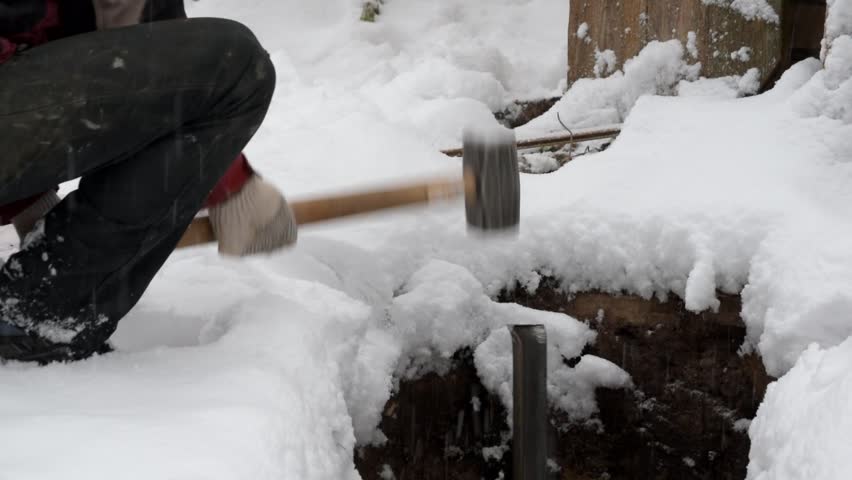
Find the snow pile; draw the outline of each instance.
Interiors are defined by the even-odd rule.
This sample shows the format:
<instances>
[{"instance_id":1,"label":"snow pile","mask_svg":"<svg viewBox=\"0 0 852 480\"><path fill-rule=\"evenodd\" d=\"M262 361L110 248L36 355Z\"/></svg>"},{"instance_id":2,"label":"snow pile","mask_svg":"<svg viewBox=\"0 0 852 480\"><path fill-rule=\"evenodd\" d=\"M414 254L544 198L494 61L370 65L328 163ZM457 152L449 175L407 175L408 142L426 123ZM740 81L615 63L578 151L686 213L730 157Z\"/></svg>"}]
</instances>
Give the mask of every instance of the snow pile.
<instances>
[{"instance_id":1,"label":"snow pile","mask_svg":"<svg viewBox=\"0 0 852 480\"><path fill-rule=\"evenodd\" d=\"M692 81L683 80L678 84L677 91L678 96L684 97L693 96L701 96L721 98L734 98L757 93L760 87L760 71L756 68L751 68L742 76L732 76L712 78L702 78Z\"/></svg>"},{"instance_id":2,"label":"snow pile","mask_svg":"<svg viewBox=\"0 0 852 480\"><path fill-rule=\"evenodd\" d=\"M788 351L778 372L795 362L795 366L770 387L749 432L752 442L748 475L749 480L802 480L816 478L831 480L848 478L852 465L848 453L852 447L852 419L848 406L852 398L852 374L848 368L852 359L852 297L852 278L848 271L852 256L848 241L852 236L847 203L825 202L842 188L847 191L852 175L852 136L850 109L852 102L852 42L849 35L852 24L852 2L845 0L829 1L825 67L793 94L791 106L815 128L837 129L845 135L830 145L838 154L820 163L830 168L844 184L835 184L812 171L813 180L828 190L814 194L807 200L825 204L823 216L803 224L800 232L775 239L774 250L800 253L797 268L789 270L785 279L795 279L798 289L788 281L776 281L775 287L757 296L772 295L757 302L766 304L762 309L749 312L749 317L765 319L755 323L755 330L763 329L759 344L761 351L781 347ZM753 277L766 281L773 272L761 272ZM815 245L809 232L820 232L820 241ZM750 298L753 291L747 286L745 298ZM834 228L827 230L824 222L832 222ZM786 316L777 309L791 311ZM845 202L852 200L852 196L846 194Z\"/></svg>"},{"instance_id":3,"label":"snow pile","mask_svg":"<svg viewBox=\"0 0 852 480\"><path fill-rule=\"evenodd\" d=\"M376 428L395 381L446 368L450 356L461 347L481 345L475 351L483 381L501 395L511 381L511 345L505 343L506 324L543 323L549 328L550 402L580 419L595 412L594 389L599 386L629 386L629 377L615 365L595 357L580 355L584 345L595 338L589 327L564 315L493 303L484 293L483 287L467 270L447 262L431 261L411 275L395 297L384 269L375 268L377 257L342 243L316 240L311 253L227 263L211 255L176 255L113 339L121 353L72 364L37 368L23 364L1 367L0 425L4 431L0 470L11 478L112 478L120 470L123 478L182 478L203 474L204 478L296 478L321 479L356 478L352 461L355 443L383 442L383 435ZM582 358L575 370L564 367L562 357ZM52 462L35 461L48 451Z\"/></svg>"},{"instance_id":4,"label":"snow pile","mask_svg":"<svg viewBox=\"0 0 852 480\"><path fill-rule=\"evenodd\" d=\"M813 340L824 346L836 345L852 333L852 324L849 320L852 304L849 293L852 282L848 269L852 256L847 239L851 238L850 211L846 205L852 198L847 187L852 178L852 129L849 114L850 85L852 81L852 68L833 69L832 55L841 54L848 47L839 42L826 62L826 69L819 71L790 97L792 107L805 117L797 134L821 138L824 145L814 151L811 168L797 182L814 190L804 198L809 204L820 207L811 217L802 217L799 228L767 239L768 253L753 269L751 283L744 291L744 312L755 337L762 331L758 345L770 372L777 375L791 367L802 350ZM791 268L781 277L796 281L780 281L778 268L764 269L773 263L788 263ZM764 355L768 351L786 352L779 358ZM759 292L754 283L766 283L770 288ZM821 239L817 244L812 241L813 232L820 232ZM813 60L811 69L817 70L818 63ZM831 99L846 100L835 104ZM846 78L837 78L840 73Z\"/></svg>"},{"instance_id":5,"label":"snow pile","mask_svg":"<svg viewBox=\"0 0 852 480\"><path fill-rule=\"evenodd\" d=\"M706 5L714 5L729 8L735 10L749 20L753 20L757 19L776 24L780 23L779 16L772 6L765 0L701 0Z\"/></svg>"},{"instance_id":6,"label":"snow pile","mask_svg":"<svg viewBox=\"0 0 852 480\"><path fill-rule=\"evenodd\" d=\"M586 41L587 43L591 40L587 38L589 31L589 26L587 22L582 22L577 29L576 36L578 39Z\"/></svg>"},{"instance_id":7,"label":"snow pile","mask_svg":"<svg viewBox=\"0 0 852 480\"><path fill-rule=\"evenodd\" d=\"M824 46L828 46L831 42L842 35L852 35L852 1L848 0L827 0L827 15L825 27L825 35ZM823 59L827 52L823 51Z\"/></svg>"},{"instance_id":8,"label":"snow pile","mask_svg":"<svg viewBox=\"0 0 852 480\"><path fill-rule=\"evenodd\" d=\"M547 328L548 340L547 364L548 368L548 396L553 406L567 413L570 418L577 420L587 419L598 411L594 392L598 388L624 388L632 385L629 375L609 361L592 355L583 355L574 368L564 368L563 359L577 358L586 341L591 341L595 335L585 325L578 323L570 324L558 315L545 316L541 315L532 316L518 305L499 305L507 317L514 319L513 324L541 323ZM512 406L512 343L509 329L496 329L475 351L475 362L485 388L498 393L504 405Z\"/></svg>"},{"instance_id":9,"label":"snow pile","mask_svg":"<svg viewBox=\"0 0 852 480\"><path fill-rule=\"evenodd\" d=\"M686 48L692 58L697 59L699 54L697 46L697 34L693 31L689 31L687 35L687 43Z\"/></svg>"},{"instance_id":10,"label":"snow pile","mask_svg":"<svg viewBox=\"0 0 852 480\"><path fill-rule=\"evenodd\" d=\"M356 478L351 453L355 443L350 419L346 414L337 361L330 349L302 349L304 342L319 346L321 335L335 336L364 311L351 303L345 304L338 293L303 282L291 281L286 285L291 294L310 294L319 301L334 302L338 310L320 315L282 297L252 291L251 299L217 313L210 323L229 330L226 336L208 332L204 348L163 348L98 358L72 365L56 365L46 368L18 365L5 366L0 371L3 393L0 402L2 432L0 463L3 478L16 479L200 478L217 479L257 478ZM173 314L170 320L179 322L181 317ZM281 312L288 312L283 322Z\"/></svg>"},{"instance_id":11,"label":"snow pile","mask_svg":"<svg viewBox=\"0 0 852 480\"><path fill-rule=\"evenodd\" d=\"M641 95L672 94L678 82L684 79L696 79L700 66L690 66L684 60L684 48L678 40L671 40L666 42L651 41L635 58L626 60L623 71L617 71L607 78L578 79L563 97L545 114L517 129L519 137L534 137L562 130L557 113L564 123L573 128L582 128L621 123ZM596 54L597 62L595 68L596 76L613 71L616 60L613 51L607 51Z\"/></svg>"},{"instance_id":12,"label":"snow pile","mask_svg":"<svg viewBox=\"0 0 852 480\"><path fill-rule=\"evenodd\" d=\"M549 173L554 171L561 167L560 163L556 160L553 156L539 153L527 153L519 155L519 163L522 171L539 174L544 173Z\"/></svg>"},{"instance_id":13,"label":"snow pile","mask_svg":"<svg viewBox=\"0 0 852 480\"><path fill-rule=\"evenodd\" d=\"M593 71L596 77L606 76L614 72L618 63L616 54L613 50L609 49L602 51L596 49L595 54L595 59L596 59Z\"/></svg>"},{"instance_id":14,"label":"snow pile","mask_svg":"<svg viewBox=\"0 0 852 480\"><path fill-rule=\"evenodd\" d=\"M698 55L694 32L689 32L686 50L678 40L670 40L663 43L654 41L645 46L636 57L627 60L622 71L617 71L608 77L579 79L549 111L517 129L519 137L537 137L564 131L563 123L571 128L577 129L606 126L621 123L625 120L638 99L644 95L668 95L734 98L757 93L760 87L760 71L756 68L749 69L745 74L710 79L699 76L701 63L690 64L686 55L694 59ZM595 77L602 77L612 73L617 63L615 55L610 49L602 52L595 51L596 63L594 69ZM747 62L751 50L744 47L730 56Z\"/></svg>"},{"instance_id":15,"label":"snow pile","mask_svg":"<svg viewBox=\"0 0 852 480\"><path fill-rule=\"evenodd\" d=\"M739 49L733 52L731 52L730 57L732 60L736 60L742 62L746 62L750 61L752 53L752 48L744 46Z\"/></svg>"},{"instance_id":16,"label":"snow pile","mask_svg":"<svg viewBox=\"0 0 852 480\"><path fill-rule=\"evenodd\" d=\"M849 412L849 406L852 402L852 377L849 367L852 362L852 338L838 346L823 350L813 344L801 357L797 365L780 380L769 387L756 419L752 422L749 433L753 443L748 470L748 480L801 479L846 480L852 470L852 458L849 454L852 449L852 416Z\"/></svg>"},{"instance_id":17,"label":"snow pile","mask_svg":"<svg viewBox=\"0 0 852 480\"><path fill-rule=\"evenodd\" d=\"M375 23L358 21L362 2L354 0L251 0L235 8L232 0L205 0L188 5L191 15L224 15L251 25L272 55L279 75L278 96L290 98L293 91L299 90L303 98L319 95L313 102L287 102L280 107L293 109L287 123L276 130L336 126L350 129L352 124L390 123L418 136L419 140L434 147L452 147L460 143L459 133L466 124L484 122L516 100L537 99L560 95L564 84L567 38L565 27L569 4L556 0L503 0L486 4L480 1L444 0L440 2L396 1L385 3ZM335 99L343 116L307 108L308 104ZM389 132L377 131L375 137L388 138ZM532 32L518 36L511 32Z\"/></svg>"},{"instance_id":18,"label":"snow pile","mask_svg":"<svg viewBox=\"0 0 852 480\"><path fill-rule=\"evenodd\" d=\"M798 93L795 101L797 110L804 116L813 117L823 115L848 123L852 123L852 26L847 26L850 33L838 36L828 43L829 47L824 59L825 69L817 74L811 84L805 89ZM828 25L832 24L841 15L835 15L831 10ZM844 5L852 5L852 1L847 1ZM832 30L840 31L839 27ZM852 21L852 13L849 20Z\"/></svg>"}]
</instances>

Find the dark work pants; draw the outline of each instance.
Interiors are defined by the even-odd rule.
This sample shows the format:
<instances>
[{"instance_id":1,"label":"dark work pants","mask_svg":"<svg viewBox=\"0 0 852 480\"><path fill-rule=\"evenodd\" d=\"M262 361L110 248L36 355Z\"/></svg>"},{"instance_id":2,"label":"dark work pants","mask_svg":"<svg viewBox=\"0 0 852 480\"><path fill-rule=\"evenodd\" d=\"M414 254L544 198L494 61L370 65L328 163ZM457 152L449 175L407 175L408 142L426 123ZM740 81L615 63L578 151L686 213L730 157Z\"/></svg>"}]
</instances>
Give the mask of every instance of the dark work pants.
<instances>
[{"instance_id":1,"label":"dark work pants","mask_svg":"<svg viewBox=\"0 0 852 480\"><path fill-rule=\"evenodd\" d=\"M83 355L96 349L113 333L119 320L134 306L211 190L260 125L268 107L275 84L274 68L251 31L237 23L216 18L167 21L79 35L31 49L0 66L0 205L51 189L61 182L82 176L79 187L46 216L42 231L29 235L21 251L10 257L0 271L0 317L50 341L66 343Z\"/></svg>"}]
</instances>

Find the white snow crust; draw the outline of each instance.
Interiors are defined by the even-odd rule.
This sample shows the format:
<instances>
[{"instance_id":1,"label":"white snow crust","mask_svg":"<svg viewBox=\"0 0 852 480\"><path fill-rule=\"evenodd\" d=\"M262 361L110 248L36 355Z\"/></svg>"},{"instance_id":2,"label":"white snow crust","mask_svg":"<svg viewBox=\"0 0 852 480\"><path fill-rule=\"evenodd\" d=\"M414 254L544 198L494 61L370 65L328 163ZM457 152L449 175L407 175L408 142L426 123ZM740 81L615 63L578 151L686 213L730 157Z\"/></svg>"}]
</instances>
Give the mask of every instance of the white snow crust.
<instances>
[{"instance_id":1,"label":"white snow crust","mask_svg":"<svg viewBox=\"0 0 852 480\"><path fill-rule=\"evenodd\" d=\"M589 26L587 22L582 22L579 26L576 33L577 38L581 40L585 40L588 34L589 30Z\"/></svg>"},{"instance_id":2,"label":"white snow crust","mask_svg":"<svg viewBox=\"0 0 852 480\"><path fill-rule=\"evenodd\" d=\"M739 49L733 52L731 52L730 57L732 60L736 60L742 62L747 62L751 60L752 48L744 46Z\"/></svg>"},{"instance_id":3,"label":"white snow crust","mask_svg":"<svg viewBox=\"0 0 852 480\"><path fill-rule=\"evenodd\" d=\"M834 40L842 35L852 35L852 3L848 0L827 0L827 15L825 29L825 40L824 44L827 46Z\"/></svg>"},{"instance_id":4,"label":"white snow crust","mask_svg":"<svg viewBox=\"0 0 852 480\"><path fill-rule=\"evenodd\" d=\"M517 129L519 137L534 137L564 131L561 123L577 129L622 123L638 99L644 95L668 95L676 93L678 83L684 80L697 80L701 64L689 65L684 58L684 47L677 39L664 42L653 41L643 48L637 56L626 61L622 70L616 71L606 78L580 79L574 82L569 90L548 112ZM601 65L595 65L596 74L611 70L616 61L613 51L600 52Z\"/></svg>"},{"instance_id":5,"label":"white snow crust","mask_svg":"<svg viewBox=\"0 0 852 480\"><path fill-rule=\"evenodd\" d=\"M202 478L207 479L354 479L353 451L358 444L381 443L385 436L376 429L384 405L399 380L446 369L455 350L471 346L482 383L510 406L511 356L507 323L542 323L548 327L550 403L579 421L595 413L594 388L629 388L631 378L613 363L580 352L595 337L588 325L566 316L492 301L504 287L535 290L544 276L559 278L568 293L594 289L653 297L681 296L693 312L718 307L717 292L741 293L749 337L742 349L760 352L769 373L778 376L749 431L753 441L749 476L754 479L844 478L852 429L850 363L852 326L852 131L850 112L852 40L839 34L832 38L824 66L816 60L796 64L768 94L736 99L754 85L749 79L700 80L679 42L653 43L609 77L577 81L550 113L515 132L519 138L554 130L556 111L572 128L624 122L622 134L605 152L577 158L551 174L522 176L522 223L517 236L468 235L460 201L333 222L304 229L297 247L281 253L238 261L220 258L211 246L175 252L113 338L117 352L78 363L40 367L12 363L0 368L0 479ZM247 150L253 165L293 198L460 172L460 161L442 156L437 147L457 146L467 124L497 125L491 113L515 98L538 98L558 93L564 74L567 4L564 0L394 0L385 3L376 23L359 22L359 0L203 0L189 3L191 16L227 16L251 25L271 54L278 72L278 88L267 120ZM0 240L7 255L14 243L12 229L2 230ZM850 0L834 0L831 11L848 6ZM572 369L559 360L580 356Z\"/></svg>"},{"instance_id":6,"label":"white snow crust","mask_svg":"<svg viewBox=\"0 0 852 480\"><path fill-rule=\"evenodd\" d=\"M699 53L697 46L697 34L693 31L689 31L687 35L687 43L686 48L690 55L693 59L698 58Z\"/></svg>"},{"instance_id":7,"label":"white snow crust","mask_svg":"<svg viewBox=\"0 0 852 480\"><path fill-rule=\"evenodd\" d=\"M751 480L810 479L840 480L847 479L852 468L852 458L849 454L852 448L852 416L848 413L852 395L852 376L848 370L852 360L852 339L848 339L838 346L822 350L815 343L801 356L795 367L776 383L770 385L757 417L748 429L754 446L751 451L747 478Z\"/></svg>"},{"instance_id":8,"label":"white snow crust","mask_svg":"<svg viewBox=\"0 0 852 480\"><path fill-rule=\"evenodd\" d=\"M808 237L818 236L823 247L835 242L835 253L825 257L813 250L799 257L798 275L778 281L773 293L788 306L764 307L753 313L764 317L765 332L760 341L760 346L776 345L787 351L782 366L795 363L794 367L770 387L749 430L752 443L748 473L748 480L801 480L817 478L828 480L847 479L852 468L849 452L852 447L852 415L848 406L852 400L852 341L848 327L852 320L852 302L848 296L852 283L847 272L852 258L850 243L852 231L842 230L827 234L841 236L829 239L814 224L803 224L801 232L783 241L774 248L787 248L790 255L798 254ZM833 124L848 127L852 121L852 17L852 0L833 0L829 4L824 53L825 69L817 72L793 97L792 105L798 113L816 125ZM835 165L847 188L852 177L852 153L850 136L847 130ZM829 219L834 211L849 215L850 206L837 203L837 209L825 208ZM798 312L784 319L777 313L795 306ZM825 202L825 191L811 196L812 201ZM761 322L756 322L755 330L761 328ZM799 288L793 289L793 282L798 282ZM805 347L805 353L797 355Z\"/></svg>"},{"instance_id":9,"label":"white snow crust","mask_svg":"<svg viewBox=\"0 0 852 480\"><path fill-rule=\"evenodd\" d=\"M618 62L617 57L614 51L610 49L602 51L596 50L595 54L596 62L593 70L596 77L600 77L608 75L615 71Z\"/></svg>"}]
</instances>

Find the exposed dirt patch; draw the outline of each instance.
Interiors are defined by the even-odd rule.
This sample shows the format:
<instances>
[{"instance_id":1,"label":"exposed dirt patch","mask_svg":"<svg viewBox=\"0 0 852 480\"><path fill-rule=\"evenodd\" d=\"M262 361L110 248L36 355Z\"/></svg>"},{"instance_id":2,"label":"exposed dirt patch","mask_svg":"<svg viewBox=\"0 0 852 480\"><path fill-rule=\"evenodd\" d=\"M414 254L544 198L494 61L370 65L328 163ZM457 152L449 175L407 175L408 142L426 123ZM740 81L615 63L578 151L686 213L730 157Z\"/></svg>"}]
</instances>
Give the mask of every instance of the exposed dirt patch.
<instances>
[{"instance_id":1,"label":"exposed dirt patch","mask_svg":"<svg viewBox=\"0 0 852 480\"><path fill-rule=\"evenodd\" d=\"M489 395L479 381L474 367L471 353L467 351L456 356L452 370L443 377L431 373L413 382L402 382L398 393L386 404L380 428L388 438L387 444L381 448L367 447L356 452L356 465L364 480L383 479L381 472L389 468L397 480L433 480L456 479L473 480L498 478L501 470L506 468L502 462L486 462L482 454L483 448L499 446L507 429L505 412L498 398Z\"/></svg>"},{"instance_id":2,"label":"exposed dirt patch","mask_svg":"<svg viewBox=\"0 0 852 480\"><path fill-rule=\"evenodd\" d=\"M614 362L630 373L636 386L636 391L598 391L598 400L603 433L581 426L570 426L560 435L557 453L560 465L573 472L565 478L745 479L749 445L746 427L755 414L770 381L759 358L753 355L741 356L737 352L745 337L745 328L739 316L741 305L739 296L722 295L719 311L696 314L686 310L681 300L674 298L665 303L633 296L614 296L596 293L580 294L569 300L552 282L531 295L523 291L508 292L503 298L533 308L562 312L588 322L598 333L597 343L587 351Z\"/></svg>"},{"instance_id":3,"label":"exposed dirt patch","mask_svg":"<svg viewBox=\"0 0 852 480\"><path fill-rule=\"evenodd\" d=\"M665 303L637 297L587 293L568 298L551 282L546 282L533 296L522 290L505 293L500 300L515 302L537 309L562 312L588 322L598 333L597 343L586 351L614 362L630 373L637 388L631 391L599 390L597 396L600 411L597 420L584 425L568 424L558 415L552 415L549 455L562 469L552 477L562 479L745 479L749 445L746 427L762 399L769 379L758 357L737 354L746 332L739 317L740 299L736 296L722 296L719 312L690 313L677 298ZM399 479L470 479L511 477L510 452L501 461L485 462L481 448L500 444L506 416L498 400L486 394L477 377L468 352L457 357L454 369L443 378L433 374L413 382L403 382L399 392L387 405L381 428L390 440L383 448L363 448L355 461L364 479L378 479L385 463ZM479 411L473 409L472 397L478 398Z\"/></svg>"}]
</instances>

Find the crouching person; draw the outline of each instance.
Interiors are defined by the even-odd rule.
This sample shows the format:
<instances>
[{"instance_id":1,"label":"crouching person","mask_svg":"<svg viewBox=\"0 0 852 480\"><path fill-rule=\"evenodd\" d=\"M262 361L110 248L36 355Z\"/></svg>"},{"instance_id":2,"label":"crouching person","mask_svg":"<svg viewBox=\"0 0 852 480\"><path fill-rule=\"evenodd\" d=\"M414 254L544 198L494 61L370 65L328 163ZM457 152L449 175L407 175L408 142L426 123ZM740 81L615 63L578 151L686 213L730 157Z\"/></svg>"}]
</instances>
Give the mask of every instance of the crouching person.
<instances>
[{"instance_id":1,"label":"crouching person","mask_svg":"<svg viewBox=\"0 0 852 480\"><path fill-rule=\"evenodd\" d=\"M20 250L0 267L0 359L43 362L82 359L101 349L123 316L135 305L198 211L207 205L222 253L238 255L272 250L295 241L295 227L290 210L279 191L256 176L240 152L263 121L275 86L275 72L266 52L247 28L235 22L218 19L185 19L181 1L145 0L0 0L0 151L0 220L10 220L25 239ZM60 202L54 191L56 184L80 177L79 188Z\"/></svg>"}]
</instances>

